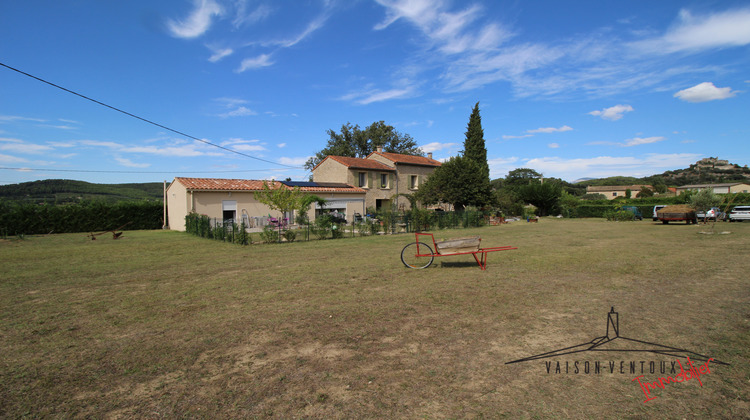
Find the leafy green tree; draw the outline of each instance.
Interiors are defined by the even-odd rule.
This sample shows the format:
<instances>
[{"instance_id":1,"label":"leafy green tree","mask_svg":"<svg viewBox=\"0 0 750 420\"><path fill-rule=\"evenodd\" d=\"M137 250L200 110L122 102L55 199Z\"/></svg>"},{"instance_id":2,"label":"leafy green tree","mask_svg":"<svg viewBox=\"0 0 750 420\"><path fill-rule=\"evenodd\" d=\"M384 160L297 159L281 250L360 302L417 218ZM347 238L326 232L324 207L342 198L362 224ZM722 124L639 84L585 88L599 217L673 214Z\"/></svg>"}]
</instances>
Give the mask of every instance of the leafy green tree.
<instances>
[{"instance_id":1,"label":"leafy green tree","mask_svg":"<svg viewBox=\"0 0 750 420\"><path fill-rule=\"evenodd\" d=\"M302 195L299 200L297 211L296 222L301 225L309 223L309 219L307 213L310 207L313 203L317 203L321 208L324 207L327 202L327 200L316 195Z\"/></svg>"},{"instance_id":2,"label":"leafy green tree","mask_svg":"<svg viewBox=\"0 0 750 420\"><path fill-rule=\"evenodd\" d=\"M423 152L417 145L415 140L407 134L400 133L392 126L386 124L382 121L378 121L363 129L348 122L342 126L338 133L333 130L328 130L329 139L325 148L318 152L305 163L304 168L310 171L328 155L364 158L382 146L384 152L423 156Z\"/></svg>"},{"instance_id":3,"label":"leafy green tree","mask_svg":"<svg viewBox=\"0 0 750 420\"><path fill-rule=\"evenodd\" d=\"M570 217L571 213L575 212L576 208L581 204L581 200L577 197L563 190L559 201L559 205L560 209L566 217Z\"/></svg>"},{"instance_id":4,"label":"leafy green tree","mask_svg":"<svg viewBox=\"0 0 750 420\"><path fill-rule=\"evenodd\" d=\"M723 201L723 197L720 196L712 191L712 189L707 188L699 191L695 193L690 196L689 201L690 205L698 212L704 213L713 207L718 207Z\"/></svg>"},{"instance_id":5,"label":"leafy green tree","mask_svg":"<svg viewBox=\"0 0 750 420\"><path fill-rule=\"evenodd\" d=\"M516 189L531 184L540 184L541 182L542 174L530 168L519 168L509 172L505 179L504 185L509 188Z\"/></svg>"},{"instance_id":6,"label":"leafy green tree","mask_svg":"<svg viewBox=\"0 0 750 420\"><path fill-rule=\"evenodd\" d=\"M425 204L434 204L441 202L452 204L456 211L461 211L467 206L471 205L479 207L490 204L491 197L486 196L484 189L486 184L484 183L487 179L482 172L481 167L474 160L461 156L452 158L438 167L416 193L416 197Z\"/></svg>"},{"instance_id":7,"label":"leafy green tree","mask_svg":"<svg viewBox=\"0 0 750 420\"><path fill-rule=\"evenodd\" d=\"M654 195L654 191L651 189L645 186L641 186L640 191L636 194L636 198L642 198L651 197Z\"/></svg>"},{"instance_id":8,"label":"leafy green tree","mask_svg":"<svg viewBox=\"0 0 750 420\"><path fill-rule=\"evenodd\" d=\"M501 212L505 215L521 215L524 210L524 204L515 191L508 188L503 188L495 191L495 201L494 203Z\"/></svg>"},{"instance_id":9,"label":"leafy green tree","mask_svg":"<svg viewBox=\"0 0 750 420\"><path fill-rule=\"evenodd\" d=\"M563 192L562 187L559 183L553 182L546 182L544 183L532 183L519 188L519 194L524 201L537 207L537 214L540 216L550 215L559 211L559 203Z\"/></svg>"},{"instance_id":10,"label":"leafy green tree","mask_svg":"<svg viewBox=\"0 0 750 420\"><path fill-rule=\"evenodd\" d=\"M256 200L268 206L272 209L277 210L284 214L291 212L299 208L300 201L304 194L298 186L290 189L274 180L270 186L268 182L263 181L263 191L255 192L254 196Z\"/></svg>"}]
</instances>

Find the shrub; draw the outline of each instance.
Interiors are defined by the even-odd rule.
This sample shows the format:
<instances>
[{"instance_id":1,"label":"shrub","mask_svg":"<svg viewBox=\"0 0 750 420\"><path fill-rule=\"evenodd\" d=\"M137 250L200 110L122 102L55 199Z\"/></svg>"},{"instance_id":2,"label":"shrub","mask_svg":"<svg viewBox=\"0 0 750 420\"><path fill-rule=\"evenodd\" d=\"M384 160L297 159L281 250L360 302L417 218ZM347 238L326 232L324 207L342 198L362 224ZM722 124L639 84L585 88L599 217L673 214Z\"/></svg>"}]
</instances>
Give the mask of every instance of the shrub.
<instances>
[{"instance_id":1,"label":"shrub","mask_svg":"<svg viewBox=\"0 0 750 420\"><path fill-rule=\"evenodd\" d=\"M286 240L288 242L294 242L298 233L295 230L289 229L283 232L283 236Z\"/></svg>"},{"instance_id":2,"label":"shrub","mask_svg":"<svg viewBox=\"0 0 750 420\"><path fill-rule=\"evenodd\" d=\"M261 240L265 243L269 244L270 243L274 243L279 242L279 233L274 226L267 225L260 233Z\"/></svg>"},{"instance_id":3,"label":"shrub","mask_svg":"<svg viewBox=\"0 0 750 420\"><path fill-rule=\"evenodd\" d=\"M632 212L625 210L611 210L604 214L608 221L631 221L635 220L634 214Z\"/></svg>"},{"instance_id":4,"label":"shrub","mask_svg":"<svg viewBox=\"0 0 750 420\"><path fill-rule=\"evenodd\" d=\"M370 235L377 235L380 230L380 225L378 221L375 221L371 219L367 219L369 220L366 222Z\"/></svg>"},{"instance_id":5,"label":"shrub","mask_svg":"<svg viewBox=\"0 0 750 420\"><path fill-rule=\"evenodd\" d=\"M341 224L333 224L331 227L332 238L335 239L342 238L344 234L344 230Z\"/></svg>"}]
</instances>

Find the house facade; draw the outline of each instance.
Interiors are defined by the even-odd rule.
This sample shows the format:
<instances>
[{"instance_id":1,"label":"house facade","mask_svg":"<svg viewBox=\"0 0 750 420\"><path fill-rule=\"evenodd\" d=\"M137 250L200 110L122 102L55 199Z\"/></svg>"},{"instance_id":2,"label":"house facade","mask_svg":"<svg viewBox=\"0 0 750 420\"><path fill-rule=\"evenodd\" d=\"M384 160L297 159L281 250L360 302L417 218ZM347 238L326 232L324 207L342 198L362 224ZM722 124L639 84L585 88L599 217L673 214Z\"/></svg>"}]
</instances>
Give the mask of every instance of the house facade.
<instances>
[{"instance_id":1,"label":"house facade","mask_svg":"<svg viewBox=\"0 0 750 420\"><path fill-rule=\"evenodd\" d=\"M244 222L249 228L262 228L270 217L294 220L295 214L283 215L255 199L255 193L262 191L264 181L255 180L197 178L176 177L166 190L167 222L170 230L185 231L185 217L192 212L206 215L213 219L238 223ZM321 212L337 211L344 214L348 221L354 220L354 213L365 214L365 190L343 183L272 181L268 183L271 188L299 188L303 192L316 195L327 200L326 206L322 209L314 203L307 213L312 221Z\"/></svg>"},{"instance_id":2,"label":"house facade","mask_svg":"<svg viewBox=\"0 0 750 420\"><path fill-rule=\"evenodd\" d=\"M639 193L642 187L646 187L650 189L654 188L650 185L630 185L628 186L588 186L586 190L586 194L603 194L607 199L612 200L621 197L627 197L627 191L630 190L632 199Z\"/></svg>"},{"instance_id":3,"label":"house facade","mask_svg":"<svg viewBox=\"0 0 750 420\"><path fill-rule=\"evenodd\" d=\"M408 200L398 194L411 194L416 192L437 167L441 165L439 161L432 159L431 154L426 157L383 152L380 148L365 158L357 158L337 156L328 156L319 163L313 170L313 182L344 182L359 188L365 191L365 207L379 210L394 206L399 210L406 210L410 208L410 204Z\"/></svg>"},{"instance_id":4,"label":"house facade","mask_svg":"<svg viewBox=\"0 0 750 420\"><path fill-rule=\"evenodd\" d=\"M717 194L740 193L740 192L745 193L750 192L750 183L723 183L719 184L697 184L680 186L676 188L676 194L678 195L689 190L698 191L706 189L710 189Z\"/></svg>"}]
</instances>

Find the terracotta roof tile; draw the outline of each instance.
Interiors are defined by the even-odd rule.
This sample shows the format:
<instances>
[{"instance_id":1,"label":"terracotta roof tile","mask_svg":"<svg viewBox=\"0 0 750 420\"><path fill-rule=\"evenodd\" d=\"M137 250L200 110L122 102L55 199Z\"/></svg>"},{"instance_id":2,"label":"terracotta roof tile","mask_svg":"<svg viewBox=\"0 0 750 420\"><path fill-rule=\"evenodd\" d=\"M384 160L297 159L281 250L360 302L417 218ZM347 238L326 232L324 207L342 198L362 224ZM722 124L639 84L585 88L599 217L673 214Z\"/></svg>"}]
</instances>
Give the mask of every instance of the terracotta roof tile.
<instances>
[{"instance_id":1,"label":"terracotta roof tile","mask_svg":"<svg viewBox=\"0 0 750 420\"><path fill-rule=\"evenodd\" d=\"M255 180L233 179L196 178L185 178L179 177L174 180L178 181L188 189L197 190L230 190L234 191L245 190L263 190L263 181Z\"/></svg>"},{"instance_id":2,"label":"terracotta roof tile","mask_svg":"<svg viewBox=\"0 0 750 420\"><path fill-rule=\"evenodd\" d=\"M263 190L263 180L224 179L206 178L192 178L176 177L175 182L179 181L183 185L189 190L208 191L259 191ZM346 184L316 183L311 183L316 185L300 187L300 190L306 192L335 192L358 193L366 193L363 189ZM266 181L272 189L283 187L286 188L294 188L285 185L281 182Z\"/></svg>"},{"instance_id":3,"label":"terracotta roof tile","mask_svg":"<svg viewBox=\"0 0 750 420\"><path fill-rule=\"evenodd\" d=\"M369 169L383 171L395 171L395 168L389 166L379 162L372 160L368 159L348 157L328 155L325 159L331 159L344 165L349 168L358 169Z\"/></svg>"},{"instance_id":4,"label":"terracotta roof tile","mask_svg":"<svg viewBox=\"0 0 750 420\"><path fill-rule=\"evenodd\" d=\"M390 160L395 163L407 164L425 166L441 166L441 162L430 158L419 156L408 155L395 153L383 152L378 152L376 151L369 155L368 158L374 154L377 154Z\"/></svg>"}]
</instances>

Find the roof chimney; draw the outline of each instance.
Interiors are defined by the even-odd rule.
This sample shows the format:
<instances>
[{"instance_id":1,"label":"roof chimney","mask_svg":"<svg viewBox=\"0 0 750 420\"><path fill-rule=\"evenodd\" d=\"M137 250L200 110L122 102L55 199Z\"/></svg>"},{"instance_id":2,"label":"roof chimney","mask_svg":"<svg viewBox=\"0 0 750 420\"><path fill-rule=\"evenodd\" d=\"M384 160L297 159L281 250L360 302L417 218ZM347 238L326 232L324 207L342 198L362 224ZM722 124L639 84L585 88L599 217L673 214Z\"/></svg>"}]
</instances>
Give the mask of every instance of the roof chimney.
<instances>
[{"instance_id":1,"label":"roof chimney","mask_svg":"<svg viewBox=\"0 0 750 420\"><path fill-rule=\"evenodd\" d=\"M381 146L377 146L376 149L377 152L382 153L383 151L383 147Z\"/></svg>"},{"instance_id":2,"label":"roof chimney","mask_svg":"<svg viewBox=\"0 0 750 420\"><path fill-rule=\"evenodd\" d=\"M433 158L432 153L433 152L428 152L427 155L428 158L431 159Z\"/></svg>"}]
</instances>

